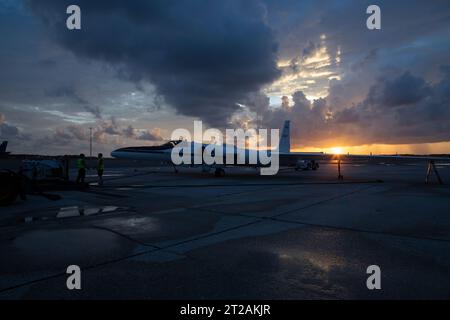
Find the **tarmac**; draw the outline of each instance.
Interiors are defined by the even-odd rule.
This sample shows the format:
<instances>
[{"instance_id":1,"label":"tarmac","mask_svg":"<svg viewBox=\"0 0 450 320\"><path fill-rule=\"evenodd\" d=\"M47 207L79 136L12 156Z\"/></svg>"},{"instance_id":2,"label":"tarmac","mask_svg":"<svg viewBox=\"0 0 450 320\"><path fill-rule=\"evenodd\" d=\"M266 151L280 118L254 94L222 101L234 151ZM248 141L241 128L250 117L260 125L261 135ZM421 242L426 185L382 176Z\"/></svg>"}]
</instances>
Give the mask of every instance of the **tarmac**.
<instances>
[{"instance_id":1,"label":"tarmac","mask_svg":"<svg viewBox=\"0 0 450 320\"><path fill-rule=\"evenodd\" d=\"M57 191L62 199L55 202L35 195L0 210L0 299L450 299L450 165L437 165L445 185L425 184L426 164L394 165L358 163L342 165L344 180L338 182L336 164L323 163L318 171L303 171L283 170L276 176L260 176L256 169L232 168L226 170L226 177L219 178L198 168L182 168L176 174L171 167L150 166L144 163L107 160L104 186L96 185L95 171L89 171L87 179L93 183L88 191ZM68 265L78 265L81 269L81 290L67 290ZM381 271L381 289L369 290L366 284L369 265L378 265Z\"/></svg>"}]
</instances>

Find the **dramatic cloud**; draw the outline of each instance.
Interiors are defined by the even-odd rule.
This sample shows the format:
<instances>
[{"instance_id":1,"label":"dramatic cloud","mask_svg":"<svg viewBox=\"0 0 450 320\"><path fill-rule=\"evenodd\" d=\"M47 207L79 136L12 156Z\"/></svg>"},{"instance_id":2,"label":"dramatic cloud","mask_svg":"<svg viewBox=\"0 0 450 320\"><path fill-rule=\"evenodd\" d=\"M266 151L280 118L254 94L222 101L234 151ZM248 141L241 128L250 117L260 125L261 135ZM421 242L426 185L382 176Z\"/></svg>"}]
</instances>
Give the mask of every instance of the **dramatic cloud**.
<instances>
[{"instance_id":1,"label":"dramatic cloud","mask_svg":"<svg viewBox=\"0 0 450 320\"><path fill-rule=\"evenodd\" d=\"M93 142L100 144L113 144L118 146L123 144L122 140L126 141L133 140L158 141L162 141L163 139L160 128L154 128L150 130L146 129L135 129L132 125L124 126L120 125L114 117L109 120L101 120L94 126L89 127L77 125L70 125L63 127L59 127L54 130L51 135L48 135L41 140L41 143L49 143L60 146L76 143L87 144L90 139L91 129Z\"/></svg>"},{"instance_id":2,"label":"dramatic cloud","mask_svg":"<svg viewBox=\"0 0 450 320\"><path fill-rule=\"evenodd\" d=\"M256 122L261 121L264 126L273 127L280 127L284 119L291 119L293 123L293 130L294 142L296 146L321 144L331 146L337 144L404 143L416 143L450 141L450 67L442 67L442 79L434 84L428 83L423 79L406 72L395 78L381 78L370 88L367 96L357 105L336 109L326 98L309 101L302 92L296 92L293 96L293 107L271 108L267 99L259 95L247 102L248 109L260 117L251 119Z\"/></svg>"},{"instance_id":3,"label":"dramatic cloud","mask_svg":"<svg viewBox=\"0 0 450 320\"><path fill-rule=\"evenodd\" d=\"M281 77L265 89L265 93L272 97L275 96L291 95L295 92L300 90L304 92L309 99L314 99L328 95L329 83L331 79L341 79L341 72L340 67L341 57L340 49L333 53L328 47L325 35L321 35L318 44L311 41L302 49L300 54L288 59L278 61L278 66L282 73Z\"/></svg>"},{"instance_id":4,"label":"dramatic cloud","mask_svg":"<svg viewBox=\"0 0 450 320\"><path fill-rule=\"evenodd\" d=\"M381 79L381 82L372 87L369 93L368 100L367 102L373 105L380 106L380 108L385 107L393 107L416 103L420 101L430 94L430 88L423 79L413 76L408 72L393 80L385 79Z\"/></svg>"},{"instance_id":5,"label":"dramatic cloud","mask_svg":"<svg viewBox=\"0 0 450 320\"><path fill-rule=\"evenodd\" d=\"M366 27L368 0L217 0L135 0L131 1L107 0L0 0L0 88L1 138L8 137L12 152L43 152L42 145L48 153L76 153L89 150L89 128L92 128L95 150L107 154L116 147L152 143L168 137L175 128L192 129L192 121L198 118L217 128L233 126L247 128L254 125L277 128L287 119L292 119L293 145L318 148L375 143L424 143L444 141L450 147L449 129L448 68L441 66L450 65L450 1L379 0L382 13L382 30L370 31ZM82 12L82 30L69 31L66 27L66 6L78 3Z\"/></svg>"},{"instance_id":6,"label":"dramatic cloud","mask_svg":"<svg viewBox=\"0 0 450 320\"><path fill-rule=\"evenodd\" d=\"M236 103L243 99L249 92L258 91L262 86L271 82L279 75L276 66L276 44L270 29L264 22L265 7L257 0L208 1L160 0L147 1L139 0L127 2L119 1L93 1L81 0L76 2L82 9L82 30L71 32L64 27L67 16L64 9L74 1L62 0L29 1L36 14L44 20L52 32L57 43L79 56L102 61L117 66L123 76L135 81L147 80L154 84L159 94L181 114L199 117L213 125L224 125L233 112L239 108Z\"/></svg>"},{"instance_id":7,"label":"dramatic cloud","mask_svg":"<svg viewBox=\"0 0 450 320\"><path fill-rule=\"evenodd\" d=\"M146 130L141 133L138 137L139 140L154 141L159 141L163 140L163 137L161 135L161 129L157 128L155 128L151 130Z\"/></svg>"},{"instance_id":8,"label":"dramatic cloud","mask_svg":"<svg viewBox=\"0 0 450 320\"><path fill-rule=\"evenodd\" d=\"M88 101L78 95L73 86L60 86L55 88L47 93L50 97L66 99L66 102L69 101L76 103L80 105L88 112L93 114L96 118L100 119L102 118L101 111L99 107L90 105Z\"/></svg>"}]
</instances>

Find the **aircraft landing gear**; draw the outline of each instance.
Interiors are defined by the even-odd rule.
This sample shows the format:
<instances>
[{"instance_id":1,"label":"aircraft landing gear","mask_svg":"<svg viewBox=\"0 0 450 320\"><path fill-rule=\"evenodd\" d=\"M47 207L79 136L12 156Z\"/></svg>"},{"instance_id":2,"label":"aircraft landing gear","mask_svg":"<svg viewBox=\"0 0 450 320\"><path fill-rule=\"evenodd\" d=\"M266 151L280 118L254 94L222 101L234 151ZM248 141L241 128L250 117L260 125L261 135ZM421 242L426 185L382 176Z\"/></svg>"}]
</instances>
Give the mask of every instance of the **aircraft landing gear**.
<instances>
[{"instance_id":1,"label":"aircraft landing gear","mask_svg":"<svg viewBox=\"0 0 450 320\"><path fill-rule=\"evenodd\" d=\"M225 170L221 168L216 168L215 172L215 176L218 177L223 177L225 174Z\"/></svg>"}]
</instances>

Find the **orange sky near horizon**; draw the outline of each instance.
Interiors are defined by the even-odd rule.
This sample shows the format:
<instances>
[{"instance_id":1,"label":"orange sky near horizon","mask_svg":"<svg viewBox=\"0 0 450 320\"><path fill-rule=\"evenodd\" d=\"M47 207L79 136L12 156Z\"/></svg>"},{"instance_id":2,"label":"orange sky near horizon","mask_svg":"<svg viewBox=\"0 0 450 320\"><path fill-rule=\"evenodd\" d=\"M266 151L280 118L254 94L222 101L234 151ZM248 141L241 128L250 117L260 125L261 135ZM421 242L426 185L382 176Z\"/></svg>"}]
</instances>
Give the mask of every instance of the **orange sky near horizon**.
<instances>
[{"instance_id":1,"label":"orange sky near horizon","mask_svg":"<svg viewBox=\"0 0 450 320\"><path fill-rule=\"evenodd\" d=\"M308 147L292 148L291 151L296 152L317 152L336 153L337 150L338 153L363 154L385 154L397 154L395 153L404 154L450 154L450 141L446 142L427 143L415 144L376 144L353 146L348 146L336 145L332 147L326 147L322 148L318 147Z\"/></svg>"}]
</instances>

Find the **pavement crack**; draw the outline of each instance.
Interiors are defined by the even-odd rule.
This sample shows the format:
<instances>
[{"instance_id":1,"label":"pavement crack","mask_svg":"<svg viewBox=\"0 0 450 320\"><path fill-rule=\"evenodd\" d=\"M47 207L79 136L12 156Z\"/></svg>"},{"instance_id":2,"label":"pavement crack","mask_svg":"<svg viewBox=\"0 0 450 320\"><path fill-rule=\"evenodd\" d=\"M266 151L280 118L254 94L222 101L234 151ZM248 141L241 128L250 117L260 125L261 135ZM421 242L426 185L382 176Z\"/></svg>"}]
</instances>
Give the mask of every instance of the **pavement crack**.
<instances>
[{"instance_id":1,"label":"pavement crack","mask_svg":"<svg viewBox=\"0 0 450 320\"><path fill-rule=\"evenodd\" d=\"M160 247L153 245L148 244L139 240L133 238L127 235L112 229L106 227L95 225L91 225L93 228L102 230L107 231L113 233L130 241L146 247L152 247L156 249L160 249Z\"/></svg>"},{"instance_id":2,"label":"pavement crack","mask_svg":"<svg viewBox=\"0 0 450 320\"><path fill-rule=\"evenodd\" d=\"M447 243L450 243L450 240L438 238L417 236L401 234L389 232L372 230L363 229L347 227L337 226L322 224L317 224L299 221L295 221L286 219L281 219L272 217L268 217L265 219L280 222L295 224L321 228L331 229L352 232L373 234L390 236L411 239L418 240L435 241Z\"/></svg>"},{"instance_id":3,"label":"pavement crack","mask_svg":"<svg viewBox=\"0 0 450 320\"><path fill-rule=\"evenodd\" d=\"M290 213L297 211L302 210L318 205L331 201L349 196L359 192L362 191L375 187L375 185L371 185L365 187L342 194L341 194L313 203L299 208L287 210L287 211L271 216L270 217L272 218L281 216Z\"/></svg>"}]
</instances>

